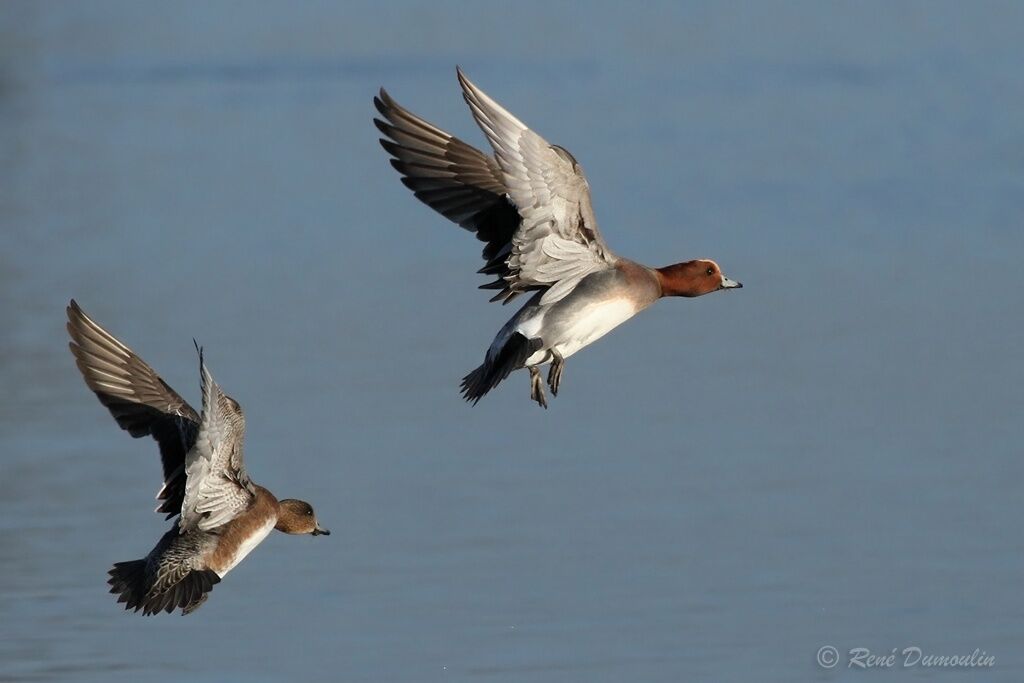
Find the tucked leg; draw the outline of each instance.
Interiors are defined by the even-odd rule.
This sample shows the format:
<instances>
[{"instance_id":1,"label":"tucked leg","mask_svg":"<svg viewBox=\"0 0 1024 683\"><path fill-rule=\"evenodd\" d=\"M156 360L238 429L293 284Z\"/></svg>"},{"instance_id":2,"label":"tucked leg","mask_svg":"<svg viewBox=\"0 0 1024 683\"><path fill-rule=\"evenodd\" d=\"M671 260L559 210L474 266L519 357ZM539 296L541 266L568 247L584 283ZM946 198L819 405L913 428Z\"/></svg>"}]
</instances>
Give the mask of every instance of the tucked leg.
<instances>
[{"instance_id":1,"label":"tucked leg","mask_svg":"<svg viewBox=\"0 0 1024 683\"><path fill-rule=\"evenodd\" d=\"M550 351L552 358L547 380L552 392L553 396L557 396L564 366L564 358L559 352L552 348Z\"/></svg>"},{"instance_id":2,"label":"tucked leg","mask_svg":"<svg viewBox=\"0 0 1024 683\"><path fill-rule=\"evenodd\" d=\"M540 371L537 366L529 366L528 369L530 373L531 387L531 399L535 401L543 408L547 409L547 403Z\"/></svg>"}]
</instances>

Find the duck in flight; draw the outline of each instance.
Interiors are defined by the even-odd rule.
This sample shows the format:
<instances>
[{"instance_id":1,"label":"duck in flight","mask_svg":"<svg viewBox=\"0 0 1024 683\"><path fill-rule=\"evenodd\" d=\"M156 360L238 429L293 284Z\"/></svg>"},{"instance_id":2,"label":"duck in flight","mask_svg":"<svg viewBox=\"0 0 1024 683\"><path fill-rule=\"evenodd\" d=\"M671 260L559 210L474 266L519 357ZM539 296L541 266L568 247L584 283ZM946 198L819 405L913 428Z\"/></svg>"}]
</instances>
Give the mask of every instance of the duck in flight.
<instances>
[{"instance_id":1,"label":"duck in flight","mask_svg":"<svg viewBox=\"0 0 1024 683\"><path fill-rule=\"evenodd\" d=\"M580 165L567 150L547 142L472 83L461 70L456 69L464 99L495 153L489 156L398 105L383 88L373 102L382 118L373 120L384 137L380 141L405 184L424 203L484 241L482 273L497 279L480 287L499 291L491 300L506 303L527 292L532 294L523 307L503 326L488 349L483 363L464 378L460 389L465 399L475 404L513 371L525 367L530 375L532 400L547 408L540 367L550 363L547 381L553 395L557 395L566 359L665 296L694 297L743 285L725 276L714 260L698 259L654 269L613 254L601 235L592 208L588 183Z\"/></svg>"},{"instance_id":2,"label":"duck in flight","mask_svg":"<svg viewBox=\"0 0 1024 683\"><path fill-rule=\"evenodd\" d=\"M141 358L93 320L72 300L67 309L70 348L86 383L119 424L134 437L152 436L159 444L165 481L156 498L161 502L156 511L178 519L144 559L116 563L109 573L111 590L131 610L149 615L181 609L187 615L204 603L211 589L274 529L291 534L327 535L331 532L320 527L311 505L296 499L277 500L271 492L251 480L243 463L244 413L237 402L224 394L209 372L199 349L203 413L197 413Z\"/></svg>"}]
</instances>

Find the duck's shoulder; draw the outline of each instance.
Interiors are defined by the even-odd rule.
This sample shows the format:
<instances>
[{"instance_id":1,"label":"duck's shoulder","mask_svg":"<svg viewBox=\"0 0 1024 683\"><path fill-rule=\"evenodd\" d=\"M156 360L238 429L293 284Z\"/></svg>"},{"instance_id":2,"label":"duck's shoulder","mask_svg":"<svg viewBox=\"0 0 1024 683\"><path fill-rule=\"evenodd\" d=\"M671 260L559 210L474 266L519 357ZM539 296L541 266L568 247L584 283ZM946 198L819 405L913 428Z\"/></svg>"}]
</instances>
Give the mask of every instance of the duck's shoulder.
<instances>
[{"instance_id":1,"label":"duck's shoulder","mask_svg":"<svg viewBox=\"0 0 1024 683\"><path fill-rule=\"evenodd\" d=\"M648 305L659 297L661 293L659 281L654 271L646 266L621 257L612 267L590 275L580 283L579 294L584 297L599 299L622 299L630 301L640 308Z\"/></svg>"},{"instance_id":2,"label":"duck's shoulder","mask_svg":"<svg viewBox=\"0 0 1024 683\"><path fill-rule=\"evenodd\" d=\"M216 530L220 535L243 532L247 529L261 527L269 520L276 522L280 508L278 500L267 488L252 483L251 488L253 493L250 503L244 510Z\"/></svg>"},{"instance_id":3,"label":"duck's shoulder","mask_svg":"<svg viewBox=\"0 0 1024 683\"><path fill-rule=\"evenodd\" d=\"M278 500L271 491L260 485L250 482L251 487L254 493L253 502L250 508L258 506L267 506L278 509Z\"/></svg>"},{"instance_id":4,"label":"duck's shoulder","mask_svg":"<svg viewBox=\"0 0 1024 683\"><path fill-rule=\"evenodd\" d=\"M650 283L657 283L657 278L655 270L644 265L628 259L619 258L610 270L614 271L620 278L634 286L643 285Z\"/></svg>"}]
</instances>

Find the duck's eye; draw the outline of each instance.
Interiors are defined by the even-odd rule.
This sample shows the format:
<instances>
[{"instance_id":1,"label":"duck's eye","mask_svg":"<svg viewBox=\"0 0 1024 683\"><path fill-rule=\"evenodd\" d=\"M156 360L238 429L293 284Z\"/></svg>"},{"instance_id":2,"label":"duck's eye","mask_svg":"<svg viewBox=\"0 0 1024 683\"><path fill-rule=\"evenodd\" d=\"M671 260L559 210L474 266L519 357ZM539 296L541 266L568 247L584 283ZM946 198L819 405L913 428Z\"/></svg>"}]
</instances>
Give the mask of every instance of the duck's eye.
<instances>
[{"instance_id":1,"label":"duck's eye","mask_svg":"<svg viewBox=\"0 0 1024 683\"><path fill-rule=\"evenodd\" d=\"M306 511L306 515L308 516L312 516L313 512L311 509L309 509Z\"/></svg>"},{"instance_id":2,"label":"duck's eye","mask_svg":"<svg viewBox=\"0 0 1024 683\"><path fill-rule=\"evenodd\" d=\"M706 273L706 274L710 276L714 274L714 268L712 267L708 267Z\"/></svg>"}]
</instances>

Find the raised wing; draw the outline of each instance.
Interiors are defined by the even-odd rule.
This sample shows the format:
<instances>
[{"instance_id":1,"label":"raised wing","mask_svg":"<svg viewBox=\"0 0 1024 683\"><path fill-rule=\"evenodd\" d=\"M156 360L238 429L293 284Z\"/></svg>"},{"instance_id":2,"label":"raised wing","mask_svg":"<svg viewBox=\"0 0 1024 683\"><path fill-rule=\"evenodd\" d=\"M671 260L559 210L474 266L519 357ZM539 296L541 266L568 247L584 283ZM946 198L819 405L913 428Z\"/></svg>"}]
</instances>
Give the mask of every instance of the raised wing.
<instances>
[{"instance_id":1,"label":"raised wing","mask_svg":"<svg viewBox=\"0 0 1024 683\"><path fill-rule=\"evenodd\" d=\"M229 521L249 507L255 495L255 489L245 469L243 459L243 445L245 425L244 416L238 403L224 394L207 369L199 349L203 402L202 417L194 445L185 458L186 486L179 525L180 534L197 528L206 532Z\"/></svg>"},{"instance_id":2,"label":"raised wing","mask_svg":"<svg viewBox=\"0 0 1024 683\"><path fill-rule=\"evenodd\" d=\"M547 287L540 304L553 303L568 294L582 278L591 273L614 265L616 258L601 237L593 211L588 184L580 166L566 150L547 142L478 88L459 70L458 75L465 99L476 121L493 147L508 195L521 217L521 222L511 239L511 252L507 260L506 291L512 295L525 290Z\"/></svg>"},{"instance_id":3,"label":"raised wing","mask_svg":"<svg viewBox=\"0 0 1024 683\"><path fill-rule=\"evenodd\" d=\"M374 118L374 124L387 137L379 142L392 157L391 164L402 176L402 182L413 191L416 197L449 219L477 235L486 245L483 250L484 266L478 272L498 277L495 281L480 287L504 290L492 299L508 301L519 293L507 291L507 278L511 275L506 262L511 253L512 237L520 222L519 213L508 198L501 171L494 159L403 108L382 89L374 104L384 120Z\"/></svg>"},{"instance_id":4,"label":"raised wing","mask_svg":"<svg viewBox=\"0 0 1024 683\"><path fill-rule=\"evenodd\" d=\"M108 409L119 425L133 437L151 436L159 443L165 483L156 497L161 503L156 510L170 518L180 512L185 490L185 456L194 443L199 426L199 417L195 410L164 382L154 370L130 349L94 321L72 300L67 308L67 329L71 339L70 348L87 385Z\"/></svg>"}]
</instances>

